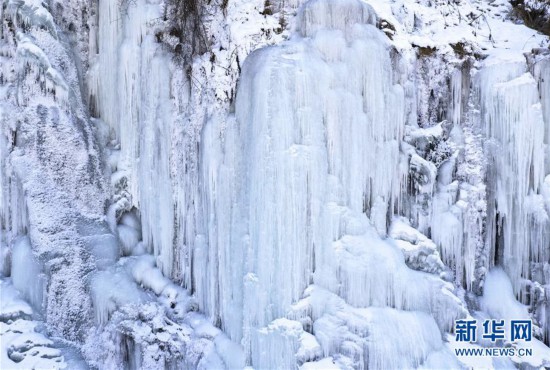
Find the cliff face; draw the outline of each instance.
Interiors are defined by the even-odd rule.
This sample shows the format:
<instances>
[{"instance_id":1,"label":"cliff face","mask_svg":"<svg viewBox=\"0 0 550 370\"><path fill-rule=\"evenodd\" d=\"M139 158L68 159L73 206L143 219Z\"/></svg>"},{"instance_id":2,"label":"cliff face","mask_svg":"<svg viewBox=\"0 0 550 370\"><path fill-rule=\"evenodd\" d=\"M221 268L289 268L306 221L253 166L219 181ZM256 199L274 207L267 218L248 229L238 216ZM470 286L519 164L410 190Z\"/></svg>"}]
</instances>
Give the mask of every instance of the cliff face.
<instances>
[{"instance_id":1,"label":"cliff face","mask_svg":"<svg viewBox=\"0 0 550 370\"><path fill-rule=\"evenodd\" d=\"M534 356L490 359L487 366L550 367L550 264L550 152L550 39L520 23L511 5L504 1L408 1L312 0L305 2L231 0L217 4L190 0L64 1L4 0L0 15L0 168L2 367L133 368L329 368L454 368L472 365L455 353L454 321L459 319L534 320Z\"/></svg>"}]
</instances>

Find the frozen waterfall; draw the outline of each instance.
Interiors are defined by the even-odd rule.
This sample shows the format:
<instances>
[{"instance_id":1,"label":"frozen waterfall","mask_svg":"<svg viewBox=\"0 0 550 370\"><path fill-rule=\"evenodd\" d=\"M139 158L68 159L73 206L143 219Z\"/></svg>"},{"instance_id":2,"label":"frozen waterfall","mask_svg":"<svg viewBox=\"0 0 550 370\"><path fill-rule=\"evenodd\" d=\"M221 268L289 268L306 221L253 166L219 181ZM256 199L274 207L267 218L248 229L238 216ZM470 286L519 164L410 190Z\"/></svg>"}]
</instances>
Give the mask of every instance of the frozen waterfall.
<instances>
[{"instance_id":1,"label":"frozen waterfall","mask_svg":"<svg viewBox=\"0 0 550 370\"><path fill-rule=\"evenodd\" d=\"M440 0L231 0L222 2L167 0L48 0L3 0L0 7L0 309L1 369L21 369L27 367L122 369L345 369L542 368L550 366L550 37L525 26L507 0L458 0L451 3ZM521 320L532 320L532 343L481 338L481 323L488 320ZM532 356L464 357L456 348L481 349L534 349ZM456 320L477 320L479 340L462 343L456 335Z\"/></svg>"}]
</instances>

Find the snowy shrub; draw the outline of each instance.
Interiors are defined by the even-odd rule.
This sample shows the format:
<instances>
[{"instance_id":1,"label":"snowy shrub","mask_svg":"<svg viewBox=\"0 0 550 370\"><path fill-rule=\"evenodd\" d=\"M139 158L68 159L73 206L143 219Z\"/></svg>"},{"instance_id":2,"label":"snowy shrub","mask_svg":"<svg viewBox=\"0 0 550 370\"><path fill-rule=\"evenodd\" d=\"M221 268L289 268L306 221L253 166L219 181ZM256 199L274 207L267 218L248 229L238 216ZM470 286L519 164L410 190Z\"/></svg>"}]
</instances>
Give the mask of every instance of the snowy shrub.
<instances>
[{"instance_id":1,"label":"snowy shrub","mask_svg":"<svg viewBox=\"0 0 550 370\"><path fill-rule=\"evenodd\" d=\"M435 164L437 168L446 160L453 154L453 151L446 140L437 140L430 143L427 149L426 159L431 162Z\"/></svg>"},{"instance_id":2,"label":"snowy shrub","mask_svg":"<svg viewBox=\"0 0 550 370\"><path fill-rule=\"evenodd\" d=\"M169 34L178 38L182 46L179 50L183 52L185 58L193 55L205 53L208 43L206 36L206 31L202 22L203 12L203 0L166 0L164 19L169 20L170 26Z\"/></svg>"},{"instance_id":3,"label":"snowy shrub","mask_svg":"<svg viewBox=\"0 0 550 370\"><path fill-rule=\"evenodd\" d=\"M525 25L547 35L550 35L550 0L511 0L515 15L519 17L523 21Z\"/></svg>"}]
</instances>

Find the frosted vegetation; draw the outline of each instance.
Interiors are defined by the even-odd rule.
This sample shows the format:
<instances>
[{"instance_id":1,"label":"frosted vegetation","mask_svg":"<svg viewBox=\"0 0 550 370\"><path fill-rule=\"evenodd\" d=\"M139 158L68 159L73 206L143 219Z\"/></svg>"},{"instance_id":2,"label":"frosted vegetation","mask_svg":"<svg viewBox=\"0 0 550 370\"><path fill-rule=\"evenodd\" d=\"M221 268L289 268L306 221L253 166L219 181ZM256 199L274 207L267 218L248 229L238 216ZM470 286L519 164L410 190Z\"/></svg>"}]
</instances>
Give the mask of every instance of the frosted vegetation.
<instances>
[{"instance_id":1,"label":"frosted vegetation","mask_svg":"<svg viewBox=\"0 0 550 370\"><path fill-rule=\"evenodd\" d=\"M199 369L293 369L432 369L476 367L471 358L455 357L454 321L458 319L533 319L533 357L483 358L483 368L549 368L550 364L550 38L521 23L518 5L501 0L395 0L223 1L219 3L187 0L60 1L2 0L0 10L0 368ZM537 0L529 0L523 9L539 7Z\"/></svg>"}]
</instances>

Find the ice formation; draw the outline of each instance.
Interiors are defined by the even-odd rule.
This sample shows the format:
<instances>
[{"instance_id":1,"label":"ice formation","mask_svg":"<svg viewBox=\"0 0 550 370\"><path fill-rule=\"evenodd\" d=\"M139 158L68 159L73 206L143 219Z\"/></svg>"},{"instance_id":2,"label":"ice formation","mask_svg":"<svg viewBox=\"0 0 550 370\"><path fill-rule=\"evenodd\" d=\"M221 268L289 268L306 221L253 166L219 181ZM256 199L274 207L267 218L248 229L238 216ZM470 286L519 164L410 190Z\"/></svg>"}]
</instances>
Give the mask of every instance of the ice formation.
<instances>
[{"instance_id":1,"label":"ice formation","mask_svg":"<svg viewBox=\"0 0 550 370\"><path fill-rule=\"evenodd\" d=\"M512 19L510 6L506 1L345 0L196 2L195 17L200 30L190 36L171 18L183 2L176 0L69 1L3 0L0 9L0 210L1 368L47 368L154 369L174 368L343 369L457 368L475 366L494 368L550 366L550 229L550 39ZM533 319L533 357L483 358L480 363L455 355L454 321L462 318ZM468 348L493 346L485 340Z\"/></svg>"}]
</instances>

